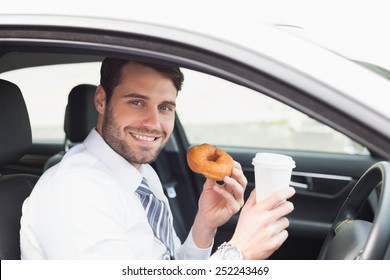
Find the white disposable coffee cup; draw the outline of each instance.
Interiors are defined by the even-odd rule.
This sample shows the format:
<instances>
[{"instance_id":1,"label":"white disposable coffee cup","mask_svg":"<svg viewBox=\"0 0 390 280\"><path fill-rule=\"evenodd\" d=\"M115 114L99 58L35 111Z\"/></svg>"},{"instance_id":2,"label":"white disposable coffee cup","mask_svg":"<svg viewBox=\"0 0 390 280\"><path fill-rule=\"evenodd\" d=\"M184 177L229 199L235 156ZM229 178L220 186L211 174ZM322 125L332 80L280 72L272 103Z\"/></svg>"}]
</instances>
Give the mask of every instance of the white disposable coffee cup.
<instances>
[{"instance_id":1,"label":"white disposable coffee cup","mask_svg":"<svg viewBox=\"0 0 390 280\"><path fill-rule=\"evenodd\" d=\"M255 157L253 158L252 162L253 166L254 164L255 176L256 198L257 202L265 198L270 195L274 192L280 189L289 187L290 182L292 173L292 169L295 167L295 163L293 159L289 156L280 154L272 153L257 153Z\"/></svg>"}]
</instances>

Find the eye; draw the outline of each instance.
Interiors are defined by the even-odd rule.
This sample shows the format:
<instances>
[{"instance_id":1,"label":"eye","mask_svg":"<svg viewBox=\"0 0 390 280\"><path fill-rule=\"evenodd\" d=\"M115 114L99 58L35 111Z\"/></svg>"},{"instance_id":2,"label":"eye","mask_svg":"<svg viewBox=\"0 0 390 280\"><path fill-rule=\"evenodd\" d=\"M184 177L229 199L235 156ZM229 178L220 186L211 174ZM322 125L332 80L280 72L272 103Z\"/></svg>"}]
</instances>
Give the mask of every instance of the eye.
<instances>
[{"instance_id":1,"label":"eye","mask_svg":"<svg viewBox=\"0 0 390 280\"><path fill-rule=\"evenodd\" d=\"M142 101L138 100L134 100L130 101L130 104L137 106L141 106L143 104Z\"/></svg>"},{"instance_id":2,"label":"eye","mask_svg":"<svg viewBox=\"0 0 390 280\"><path fill-rule=\"evenodd\" d=\"M172 111L174 110L173 106L167 105L163 105L159 106L159 109L162 111Z\"/></svg>"}]
</instances>

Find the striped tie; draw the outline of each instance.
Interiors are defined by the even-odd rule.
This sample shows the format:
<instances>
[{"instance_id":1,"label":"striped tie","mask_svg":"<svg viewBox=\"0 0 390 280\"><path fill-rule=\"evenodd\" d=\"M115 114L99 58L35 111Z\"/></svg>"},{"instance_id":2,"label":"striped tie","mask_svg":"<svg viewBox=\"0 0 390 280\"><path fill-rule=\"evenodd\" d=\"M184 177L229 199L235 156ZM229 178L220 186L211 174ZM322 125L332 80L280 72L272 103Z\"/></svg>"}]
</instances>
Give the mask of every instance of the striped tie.
<instances>
[{"instance_id":1,"label":"striped tie","mask_svg":"<svg viewBox=\"0 0 390 280\"><path fill-rule=\"evenodd\" d=\"M143 179L140 185L135 192L139 194L141 202L145 210L147 215L148 221L152 228L155 236L165 245L170 253L172 259L174 256L173 235L172 233L173 229L170 221L167 207L165 203L157 198L151 191L145 179Z\"/></svg>"}]
</instances>

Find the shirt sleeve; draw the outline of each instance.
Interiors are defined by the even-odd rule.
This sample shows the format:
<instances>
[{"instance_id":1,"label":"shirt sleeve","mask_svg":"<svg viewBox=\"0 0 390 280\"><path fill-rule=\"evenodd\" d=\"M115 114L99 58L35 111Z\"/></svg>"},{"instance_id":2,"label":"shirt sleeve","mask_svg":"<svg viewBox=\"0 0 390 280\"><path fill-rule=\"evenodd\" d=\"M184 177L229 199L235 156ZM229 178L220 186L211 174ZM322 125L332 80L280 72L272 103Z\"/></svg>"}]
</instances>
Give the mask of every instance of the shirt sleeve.
<instances>
[{"instance_id":1,"label":"shirt sleeve","mask_svg":"<svg viewBox=\"0 0 390 280\"><path fill-rule=\"evenodd\" d=\"M195 243L192 236L192 228L187 238L183 244L179 249L177 253L178 259L187 260L205 260L209 258L212 250L213 244L213 242L210 247L206 248L199 248Z\"/></svg>"}]
</instances>

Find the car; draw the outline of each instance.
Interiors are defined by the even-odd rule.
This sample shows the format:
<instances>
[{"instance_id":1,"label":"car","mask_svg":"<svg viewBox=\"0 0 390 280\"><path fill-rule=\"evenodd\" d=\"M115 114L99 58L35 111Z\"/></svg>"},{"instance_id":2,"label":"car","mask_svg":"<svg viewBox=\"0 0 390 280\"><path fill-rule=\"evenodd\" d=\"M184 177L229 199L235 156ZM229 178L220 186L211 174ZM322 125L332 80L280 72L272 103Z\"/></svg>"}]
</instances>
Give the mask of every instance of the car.
<instances>
[{"instance_id":1,"label":"car","mask_svg":"<svg viewBox=\"0 0 390 280\"><path fill-rule=\"evenodd\" d=\"M290 215L289 237L279 250L270 256L270 260L363 259L390 259L390 225L387 218L390 213L390 111L388 107L390 84L386 70L366 61L346 57L268 24L245 25L245 21L233 21L216 24L177 27L152 21L143 21L131 14L127 16L108 6L103 13L85 9L79 15L68 11L23 12L18 14L11 9L0 10L0 158L0 229L0 259L16 259L20 258L19 237L21 206L37 180L47 168L59 161L70 147L82 141L94 118L89 99L71 103L72 91L93 92L99 81L99 66L105 57L131 58L179 66L185 74L184 88L178 95L175 128L169 142L153 165L160 176L175 217L174 226L182 241L188 233L197 210L197 203L205 178L191 171L186 162L186 153L191 146L208 142L223 149L242 165L248 182L245 198L255 186L253 159L258 152L280 153L291 156L295 162L290 184L297 190L292 200L295 209ZM218 230L214 243L216 247L231 237L238 219L238 213ZM27 114L21 105L12 108L7 91L21 92L27 107ZM21 173L28 182L27 188L18 182L8 183L14 178L19 178Z\"/></svg>"}]
</instances>

